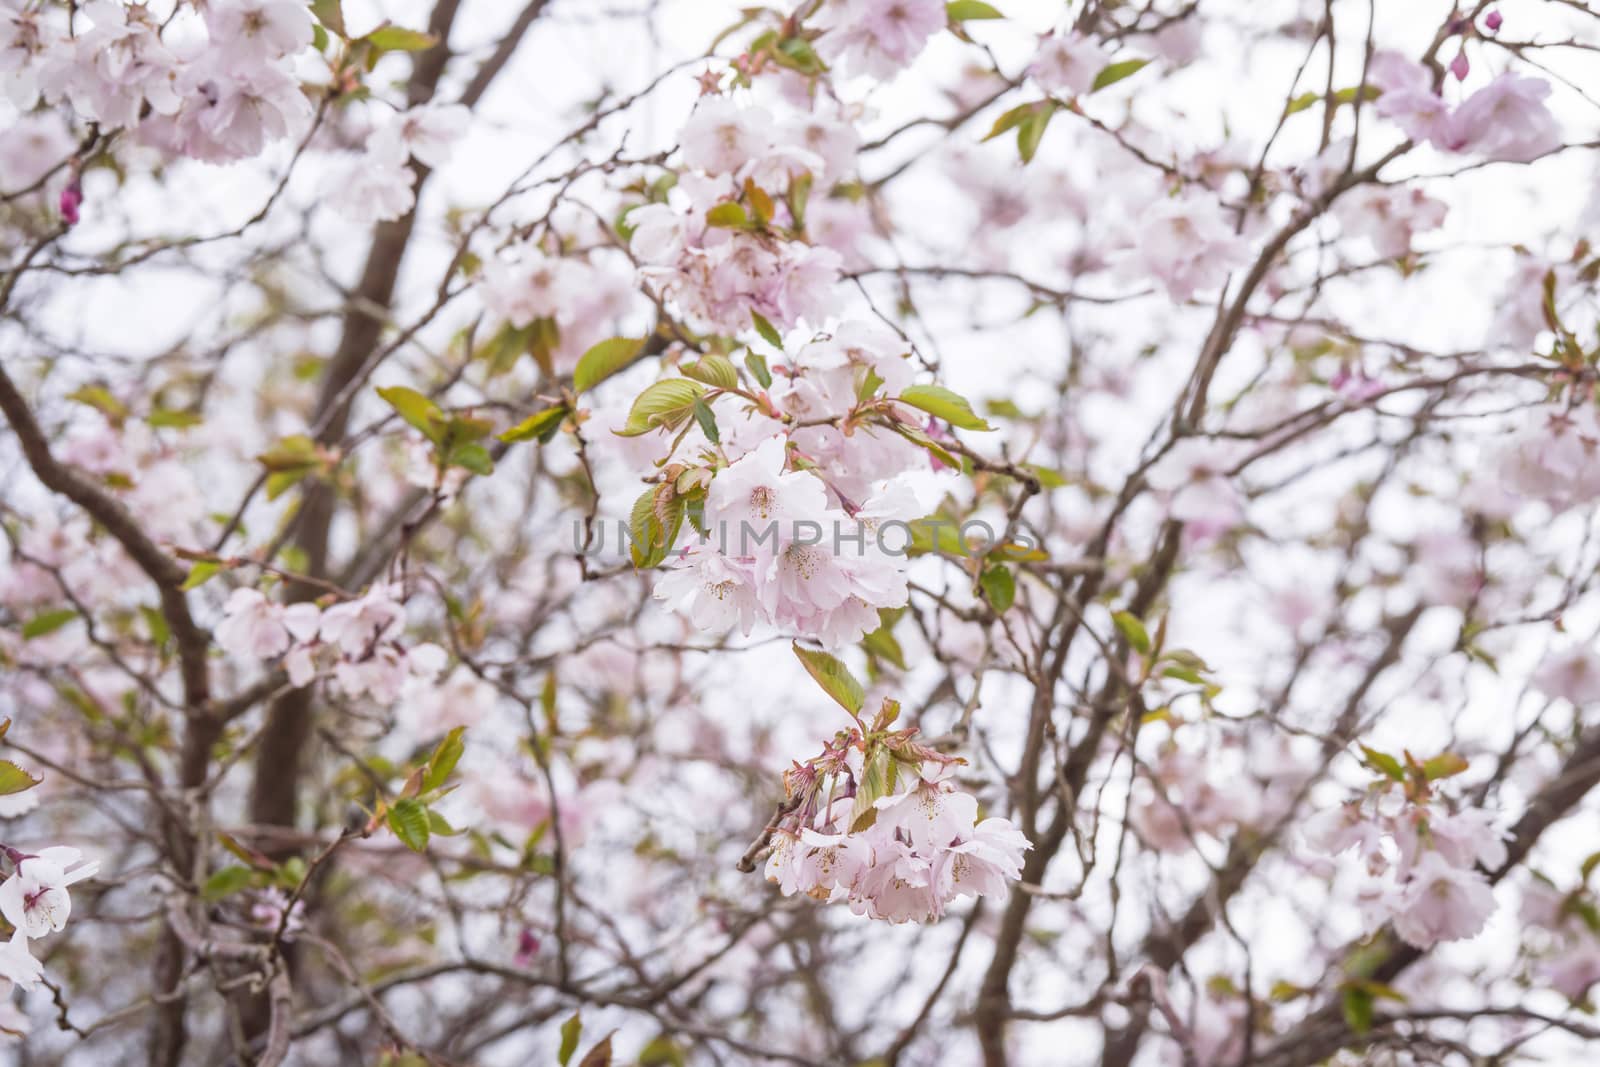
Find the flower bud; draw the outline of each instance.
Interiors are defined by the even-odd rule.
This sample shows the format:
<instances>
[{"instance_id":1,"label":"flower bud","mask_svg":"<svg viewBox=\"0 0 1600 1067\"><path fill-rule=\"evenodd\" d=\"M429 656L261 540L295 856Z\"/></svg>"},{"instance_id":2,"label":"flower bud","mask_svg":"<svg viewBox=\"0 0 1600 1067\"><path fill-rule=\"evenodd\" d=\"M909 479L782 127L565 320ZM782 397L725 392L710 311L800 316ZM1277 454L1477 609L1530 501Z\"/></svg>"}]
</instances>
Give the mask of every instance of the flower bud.
<instances>
[{"instance_id":1,"label":"flower bud","mask_svg":"<svg viewBox=\"0 0 1600 1067\"><path fill-rule=\"evenodd\" d=\"M75 177L61 192L59 200L59 209L62 220L69 226L76 225L80 218L80 209L84 198L80 179Z\"/></svg>"}]
</instances>

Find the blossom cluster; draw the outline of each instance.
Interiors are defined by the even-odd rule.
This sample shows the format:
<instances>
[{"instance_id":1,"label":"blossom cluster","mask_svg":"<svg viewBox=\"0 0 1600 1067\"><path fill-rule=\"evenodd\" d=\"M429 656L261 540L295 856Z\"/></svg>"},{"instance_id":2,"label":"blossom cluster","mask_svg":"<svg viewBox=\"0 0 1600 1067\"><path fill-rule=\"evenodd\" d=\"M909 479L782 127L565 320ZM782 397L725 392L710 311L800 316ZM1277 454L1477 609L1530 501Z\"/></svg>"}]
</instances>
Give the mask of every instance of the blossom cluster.
<instances>
[{"instance_id":1,"label":"blossom cluster","mask_svg":"<svg viewBox=\"0 0 1600 1067\"><path fill-rule=\"evenodd\" d=\"M1434 87L1434 77L1424 65L1392 51L1379 51L1371 61L1370 81L1380 92L1376 106L1379 113L1395 122L1411 138L1448 152L1476 154L1495 161L1528 162L1557 148L1562 142L1560 126L1544 102L1552 90L1546 81L1509 72L1502 73L1452 108Z\"/></svg>"},{"instance_id":2,"label":"blossom cluster","mask_svg":"<svg viewBox=\"0 0 1600 1067\"><path fill-rule=\"evenodd\" d=\"M716 330L733 333L751 328L753 314L785 329L803 320L820 325L831 309L830 296L840 277L842 261L838 251L809 243L804 237L805 210L814 186L824 190L853 169L857 135L840 116L798 115L781 128L766 108L741 105L724 96L703 97L681 134L684 166L668 203L645 204L629 212L632 251L641 263L641 278L695 319Z\"/></svg>"},{"instance_id":3,"label":"blossom cluster","mask_svg":"<svg viewBox=\"0 0 1600 1067\"><path fill-rule=\"evenodd\" d=\"M1594 891L1585 885L1564 892L1546 879L1533 875L1523 890L1521 917L1528 925L1544 933L1549 941L1538 957L1537 972L1541 979L1574 1002L1582 1002L1589 991L1600 979L1600 911L1597 907Z\"/></svg>"},{"instance_id":4,"label":"blossom cluster","mask_svg":"<svg viewBox=\"0 0 1600 1067\"><path fill-rule=\"evenodd\" d=\"M607 269L604 265L570 255L550 256L534 243L523 243L486 255L476 285L485 306L501 329L532 335L545 327L554 335L549 354L552 369L569 371L588 348L609 336L615 322L627 314L638 298L627 272Z\"/></svg>"},{"instance_id":5,"label":"blossom cluster","mask_svg":"<svg viewBox=\"0 0 1600 1067\"><path fill-rule=\"evenodd\" d=\"M11 847L0 848L13 870L0 885L0 913L13 928L9 940L0 944L0 1003L0 1029L18 1033L27 1029L26 1018L8 1003L11 985L31 989L43 976L43 967L28 945L64 928L71 914L71 900L68 887L98 874L98 861L83 862L81 850L68 846L52 846L31 854Z\"/></svg>"},{"instance_id":6,"label":"blossom cluster","mask_svg":"<svg viewBox=\"0 0 1600 1067\"><path fill-rule=\"evenodd\" d=\"M1484 929L1497 904L1486 872L1496 872L1507 860L1506 831L1496 825L1496 814L1483 808L1445 805L1425 781L1431 772L1413 764L1406 789L1394 789L1398 779L1389 775L1365 795L1314 815L1302 828L1308 847L1333 857L1351 851L1362 861L1368 880L1359 893L1364 914L1377 923L1389 922L1400 937L1413 946L1426 949L1439 942L1472 938ZM1407 773L1394 765L1393 773L1404 777Z\"/></svg>"},{"instance_id":7,"label":"blossom cluster","mask_svg":"<svg viewBox=\"0 0 1600 1067\"><path fill-rule=\"evenodd\" d=\"M341 601L323 609L312 602L276 603L254 588L244 587L233 590L224 607L224 616L215 631L216 641L225 651L245 659L270 660L280 658L292 686L303 687L329 671L336 689L350 699L366 695L380 704L393 704L401 695L409 678L435 680L447 666L447 653L434 643L421 643L406 649L396 638L406 616L400 588L380 583L358 598Z\"/></svg>"},{"instance_id":8,"label":"blossom cluster","mask_svg":"<svg viewBox=\"0 0 1600 1067\"><path fill-rule=\"evenodd\" d=\"M65 5L41 5L24 0L7 0L0 4L0 77L13 104L26 113L40 101L68 104L78 118L104 131L129 130L141 141L179 155L217 164L258 155L271 141L301 135L309 126L314 110L291 70L290 59L313 44L311 10L298 0L212 0L198 17L186 7L175 18L163 19L145 5L99 0L77 5L73 19Z\"/></svg>"},{"instance_id":9,"label":"blossom cluster","mask_svg":"<svg viewBox=\"0 0 1600 1067\"><path fill-rule=\"evenodd\" d=\"M330 169L324 180L323 191L330 204L349 220L368 223L398 219L408 213L415 203L417 172L409 165L411 160L432 168L444 165L457 141L465 134L471 113L461 105L420 105L393 116L370 132L362 152L351 154Z\"/></svg>"},{"instance_id":10,"label":"blossom cluster","mask_svg":"<svg viewBox=\"0 0 1600 1067\"><path fill-rule=\"evenodd\" d=\"M657 584L656 595L687 614L699 627L716 630L738 625L747 635L758 621L838 648L879 627L879 610L904 606L907 600L906 561L890 553L876 533L878 524L891 520L905 524L922 516L917 494L904 483L890 478L876 484L863 503L846 508L838 491L830 492L825 470L790 470L790 440L775 434L716 474L706 495L704 514L706 537L680 551L674 568ZM814 453L808 457L814 464L823 456Z\"/></svg>"},{"instance_id":11,"label":"blossom cluster","mask_svg":"<svg viewBox=\"0 0 1600 1067\"><path fill-rule=\"evenodd\" d=\"M1167 743L1149 767L1149 790L1137 793L1129 814L1129 822L1144 845L1161 852L1182 853L1194 847L1201 836L1222 840L1240 829L1268 829L1283 811L1291 809L1298 792L1316 768L1287 745L1249 747L1238 737L1225 736L1215 751L1200 753L1180 746L1175 740Z\"/></svg>"},{"instance_id":12,"label":"blossom cluster","mask_svg":"<svg viewBox=\"0 0 1600 1067\"><path fill-rule=\"evenodd\" d=\"M866 741L859 730L842 735L819 756L785 774L794 812L776 828L765 874L786 895L802 893L827 902L846 902L855 913L892 922L930 922L941 918L950 903L961 896L1004 897L1008 882L1020 877L1024 852L1032 847L1023 834L1005 818L978 819L978 800L957 788L949 778L955 762L913 743L907 730L889 739ZM881 779L868 777L868 767L874 775L905 773L907 787L897 792L885 792Z\"/></svg>"}]
</instances>

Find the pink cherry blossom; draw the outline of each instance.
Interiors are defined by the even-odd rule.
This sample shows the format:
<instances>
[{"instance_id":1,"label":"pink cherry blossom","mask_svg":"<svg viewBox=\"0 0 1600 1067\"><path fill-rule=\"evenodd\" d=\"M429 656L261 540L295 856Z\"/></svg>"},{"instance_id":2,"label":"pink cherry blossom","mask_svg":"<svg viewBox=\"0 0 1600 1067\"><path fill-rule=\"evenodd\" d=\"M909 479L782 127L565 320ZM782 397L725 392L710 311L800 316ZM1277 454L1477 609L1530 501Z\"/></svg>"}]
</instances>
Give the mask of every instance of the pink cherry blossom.
<instances>
[{"instance_id":1,"label":"pink cherry blossom","mask_svg":"<svg viewBox=\"0 0 1600 1067\"><path fill-rule=\"evenodd\" d=\"M1050 34L1043 38L1028 71L1029 76L1046 92L1073 95L1085 93L1091 89L1095 78L1111 62L1111 57L1098 42L1075 33L1063 34Z\"/></svg>"},{"instance_id":2,"label":"pink cherry blossom","mask_svg":"<svg viewBox=\"0 0 1600 1067\"><path fill-rule=\"evenodd\" d=\"M852 74L862 74L881 79L890 78L916 58L932 36L947 24L945 5L939 0L831 0L821 11L819 23L827 29L817 43L818 50L827 60L841 62Z\"/></svg>"}]
</instances>

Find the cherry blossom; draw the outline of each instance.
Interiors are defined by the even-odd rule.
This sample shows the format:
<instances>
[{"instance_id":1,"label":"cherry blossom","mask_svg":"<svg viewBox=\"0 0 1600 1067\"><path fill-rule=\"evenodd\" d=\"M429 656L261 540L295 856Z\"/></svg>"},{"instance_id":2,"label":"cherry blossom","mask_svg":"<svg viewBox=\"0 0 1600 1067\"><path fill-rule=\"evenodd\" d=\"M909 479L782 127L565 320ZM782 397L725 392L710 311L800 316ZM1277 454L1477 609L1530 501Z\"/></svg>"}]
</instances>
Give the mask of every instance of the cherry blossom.
<instances>
[{"instance_id":1,"label":"cherry blossom","mask_svg":"<svg viewBox=\"0 0 1600 1067\"><path fill-rule=\"evenodd\" d=\"M0 914L29 939L38 939L64 928L71 912L71 899L66 887L98 874L99 862L80 863L83 854L77 849L65 846L44 848L36 855L13 856L14 869L12 875L0 884Z\"/></svg>"},{"instance_id":2,"label":"cherry blossom","mask_svg":"<svg viewBox=\"0 0 1600 1067\"><path fill-rule=\"evenodd\" d=\"M1438 942L1471 938L1482 931L1495 907L1493 891L1481 874L1453 865L1436 851L1423 854L1392 899L1394 930L1408 943L1420 948L1430 947Z\"/></svg>"},{"instance_id":3,"label":"cherry blossom","mask_svg":"<svg viewBox=\"0 0 1600 1067\"><path fill-rule=\"evenodd\" d=\"M826 59L841 61L849 71L881 79L890 78L913 60L932 36L946 25L947 17L944 5L936 0L828 0L817 21L827 30L818 41L818 49Z\"/></svg>"},{"instance_id":4,"label":"cherry blossom","mask_svg":"<svg viewBox=\"0 0 1600 1067\"><path fill-rule=\"evenodd\" d=\"M1047 92L1074 95L1089 92L1096 77L1110 62L1111 58L1097 42L1075 33L1046 35L1042 40L1034 59L1028 70L1029 75Z\"/></svg>"}]
</instances>

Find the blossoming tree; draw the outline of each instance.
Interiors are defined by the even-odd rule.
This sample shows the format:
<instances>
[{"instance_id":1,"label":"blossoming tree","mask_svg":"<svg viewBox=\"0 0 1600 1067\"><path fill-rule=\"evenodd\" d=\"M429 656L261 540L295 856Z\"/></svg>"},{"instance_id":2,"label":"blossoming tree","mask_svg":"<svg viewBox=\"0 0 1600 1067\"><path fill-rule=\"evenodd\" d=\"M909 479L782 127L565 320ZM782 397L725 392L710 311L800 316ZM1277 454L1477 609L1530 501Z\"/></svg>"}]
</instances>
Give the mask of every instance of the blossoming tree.
<instances>
[{"instance_id":1,"label":"blossoming tree","mask_svg":"<svg viewBox=\"0 0 1600 1067\"><path fill-rule=\"evenodd\" d=\"M1000 0L807 0L746 7L707 0L0 0L0 918L0 1032L25 1064L382 1064L1221 1065L1591 1063L1600 1039L1600 720L1600 319L1595 182L1600 16L1574 0Z\"/></svg>"}]
</instances>

